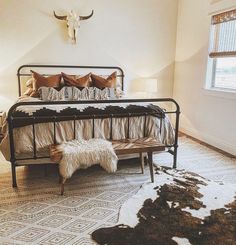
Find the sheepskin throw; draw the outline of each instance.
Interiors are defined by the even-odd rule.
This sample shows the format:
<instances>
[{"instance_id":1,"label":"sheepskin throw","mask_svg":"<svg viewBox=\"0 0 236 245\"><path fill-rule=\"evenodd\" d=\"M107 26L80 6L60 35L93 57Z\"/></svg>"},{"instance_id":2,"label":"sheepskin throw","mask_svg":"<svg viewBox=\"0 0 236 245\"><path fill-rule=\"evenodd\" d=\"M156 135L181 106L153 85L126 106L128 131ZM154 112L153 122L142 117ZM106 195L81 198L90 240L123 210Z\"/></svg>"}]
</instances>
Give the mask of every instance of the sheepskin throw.
<instances>
[{"instance_id":1,"label":"sheepskin throw","mask_svg":"<svg viewBox=\"0 0 236 245\"><path fill-rule=\"evenodd\" d=\"M61 144L56 146L56 152L62 153L61 155L62 157L59 163L59 168L60 174L63 178L67 179L71 177L74 172L79 169L85 169L93 165L100 164L100 166L108 172L111 173L115 172L117 169L117 163L118 159L116 155L112 146L112 143L106 140L102 139L95 139L85 140L82 139L78 140L74 140L67 142Z\"/></svg>"}]
</instances>

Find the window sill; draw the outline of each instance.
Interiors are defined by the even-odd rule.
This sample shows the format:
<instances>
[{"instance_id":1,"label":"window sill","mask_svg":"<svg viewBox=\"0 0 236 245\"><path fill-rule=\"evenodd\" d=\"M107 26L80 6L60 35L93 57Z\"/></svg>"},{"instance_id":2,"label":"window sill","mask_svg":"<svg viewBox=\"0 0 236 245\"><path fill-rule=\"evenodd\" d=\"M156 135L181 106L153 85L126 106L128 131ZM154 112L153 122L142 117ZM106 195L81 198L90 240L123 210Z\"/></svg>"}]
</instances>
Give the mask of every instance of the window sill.
<instances>
[{"instance_id":1,"label":"window sill","mask_svg":"<svg viewBox=\"0 0 236 245\"><path fill-rule=\"evenodd\" d=\"M236 99L236 90L231 90L212 88L203 88L203 91L205 95L207 95L219 97L227 99Z\"/></svg>"}]
</instances>

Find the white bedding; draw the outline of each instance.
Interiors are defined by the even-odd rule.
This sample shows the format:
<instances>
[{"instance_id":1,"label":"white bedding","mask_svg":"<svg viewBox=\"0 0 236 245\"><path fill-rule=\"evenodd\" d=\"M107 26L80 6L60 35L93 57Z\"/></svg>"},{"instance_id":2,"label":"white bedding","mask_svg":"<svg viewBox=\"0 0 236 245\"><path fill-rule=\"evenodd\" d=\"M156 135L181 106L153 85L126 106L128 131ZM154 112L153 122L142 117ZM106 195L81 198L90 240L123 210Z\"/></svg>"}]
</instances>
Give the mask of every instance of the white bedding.
<instances>
[{"instance_id":1,"label":"white bedding","mask_svg":"<svg viewBox=\"0 0 236 245\"><path fill-rule=\"evenodd\" d=\"M147 116L146 121L146 137L155 137L161 143L168 145L174 144L174 131L168 117L161 119L151 116ZM14 130L15 154L19 156L22 154L32 154L33 150L33 140L32 125L16 128ZM49 145L53 144L53 123L39 123L35 125L36 147L38 152L49 152ZM30 115L34 112L45 107L48 109L54 110L58 112L68 107L75 108L81 111L92 106L99 109L103 109L110 104L98 104L96 100L94 104L64 105L44 105L22 106L17 109ZM71 121L56 122L56 137L57 143L73 140L74 138L74 122ZM123 139L127 137L128 127L128 118L114 118L113 123L112 138L115 140ZM84 120L76 120L75 126L76 130L76 139L85 138L83 139L88 139L92 138L92 120L88 119ZM144 137L144 124L145 120L143 116L138 117L131 117L130 119L129 138L140 138ZM95 138L110 139L110 119L95 119ZM6 121L2 132L5 132L5 136L0 146L0 149L7 161L10 159L9 139L7 131L7 124ZM28 97L23 97L17 101L19 102L40 101L39 99ZM128 103L119 103L114 105L124 108L131 104ZM135 105L140 105L144 106L150 103L135 103Z\"/></svg>"}]
</instances>

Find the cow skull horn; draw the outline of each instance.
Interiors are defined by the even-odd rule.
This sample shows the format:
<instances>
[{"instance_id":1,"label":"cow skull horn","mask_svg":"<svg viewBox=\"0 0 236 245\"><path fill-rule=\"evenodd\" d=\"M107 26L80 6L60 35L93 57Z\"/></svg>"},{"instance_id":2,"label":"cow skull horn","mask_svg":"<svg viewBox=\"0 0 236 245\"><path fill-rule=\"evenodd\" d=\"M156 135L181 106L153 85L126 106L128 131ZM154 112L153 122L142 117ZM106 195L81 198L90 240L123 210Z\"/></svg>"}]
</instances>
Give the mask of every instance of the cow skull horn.
<instances>
[{"instance_id":1,"label":"cow skull horn","mask_svg":"<svg viewBox=\"0 0 236 245\"><path fill-rule=\"evenodd\" d=\"M57 19L62 20L66 20L67 18L67 16L60 16L55 13L55 12L54 10L54 15Z\"/></svg>"},{"instance_id":2,"label":"cow skull horn","mask_svg":"<svg viewBox=\"0 0 236 245\"><path fill-rule=\"evenodd\" d=\"M86 16L79 16L80 18L80 20L86 20L92 17L94 13L93 9L92 12L90 15Z\"/></svg>"},{"instance_id":3,"label":"cow skull horn","mask_svg":"<svg viewBox=\"0 0 236 245\"><path fill-rule=\"evenodd\" d=\"M63 16L58 16L53 10L55 18L59 19L60 20L65 20L67 23L68 35L70 39L73 43L76 43L76 39L78 32L78 30L80 26L80 21L89 19L90 18L93 16L94 11L92 10L91 14L87 16L80 16L75 12L71 10L71 12L67 14L69 15Z\"/></svg>"}]
</instances>

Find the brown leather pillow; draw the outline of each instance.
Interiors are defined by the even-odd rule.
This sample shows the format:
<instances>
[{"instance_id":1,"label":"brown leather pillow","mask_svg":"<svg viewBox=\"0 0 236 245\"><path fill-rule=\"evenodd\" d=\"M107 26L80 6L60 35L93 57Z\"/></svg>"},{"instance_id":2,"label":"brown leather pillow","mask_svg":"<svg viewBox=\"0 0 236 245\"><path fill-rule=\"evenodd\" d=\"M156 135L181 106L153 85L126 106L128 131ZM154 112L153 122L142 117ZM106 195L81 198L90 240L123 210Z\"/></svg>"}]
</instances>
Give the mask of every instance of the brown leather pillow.
<instances>
[{"instance_id":1,"label":"brown leather pillow","mask_svg":"<svg viewBox=\"0 0 236 245\"><path fill-rule=\"evenodd\" d=\"M54 75L46 77L43 76L36 72L31 70L32 76L34 79L33 85L33 89L36 93L40 87L53 87L57 88L61 86L61 74Z\"/></svg>"},{"instance_id":2,"label":"brown leather pillow","mask_svg":"<svg viewBox=\"0 0 236 245\"><path fill-rule=\"evenodd\" d=\"M93 86L98 87L96 88L102 89L107 87L108 88L114 88L116 87L116 83L117 73L115 72L113 72L110 76L106 78L93 74L91 74L91 78L93 83Z\"/></svg>"},{"instance_id":3,"label":"brown leather pillow","mask_svg":"<svg viewBox=\"0 0 236 245\"><path fill-rule=\"evenodd\" d=\"M69 75L62 72L61 74L63 78L65 85L66 86L73 86L83 88L91 86L91 77L90 79L91 73L88 74L82 77L80 77L73 75Z\"/></svg>"}]
</instances>

